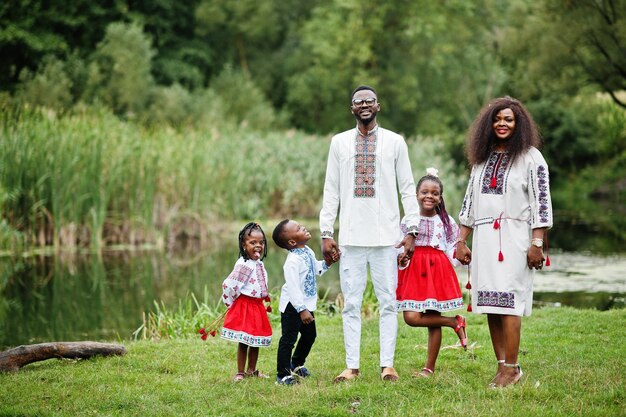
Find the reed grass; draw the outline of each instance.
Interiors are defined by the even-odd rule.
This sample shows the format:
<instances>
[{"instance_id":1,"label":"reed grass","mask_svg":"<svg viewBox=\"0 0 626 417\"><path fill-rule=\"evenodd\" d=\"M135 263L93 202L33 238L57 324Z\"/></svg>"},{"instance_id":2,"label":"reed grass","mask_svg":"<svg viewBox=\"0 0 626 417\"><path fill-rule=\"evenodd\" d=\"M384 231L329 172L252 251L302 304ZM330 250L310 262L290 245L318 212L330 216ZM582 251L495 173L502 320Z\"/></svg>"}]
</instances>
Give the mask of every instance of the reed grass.
<instances>
[{"instance_id":1,"label":"reed grass","mask_svg":"<svg viewBox=\"0 0 626 417\"><path fill-rule=\"evenodd\" d=\"M148 128L121 120L103 109L76 110L61 116L50 110L16 107L0 104L0 209L6 222L0 229L0 249L6 250L19 244L23 246L90 247L97 250L107 245L152 243L163 246L182 235L205 241L212 232L225 222L280 217L315 218L320 210L329 141L329 137L311 136L293 130L258 133L248 128L220 127L183 131L165 127ZM427 166L436 166L442 171L448 203L460 200L461 181L464 177L450 160L446 159L441 142L433 138L418 137L408 140L415 176L420 178Z\"/></svg>"}]
</instances>

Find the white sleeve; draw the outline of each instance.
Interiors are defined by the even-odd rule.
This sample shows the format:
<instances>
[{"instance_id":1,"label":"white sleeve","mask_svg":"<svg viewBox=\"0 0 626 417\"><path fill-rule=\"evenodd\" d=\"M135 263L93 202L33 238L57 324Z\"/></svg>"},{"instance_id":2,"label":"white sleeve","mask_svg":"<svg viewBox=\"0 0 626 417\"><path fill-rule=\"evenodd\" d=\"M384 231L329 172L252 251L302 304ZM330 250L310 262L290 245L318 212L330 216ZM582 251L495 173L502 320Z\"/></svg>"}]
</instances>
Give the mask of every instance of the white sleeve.
<instances>
[{"instance_id":1,"label":"white sleeve","mask_svg":"<svg viewBox=\"0 0 626 417\"><path fill-rule=\"evenodd\" d=\"M316 260L315 263L315 272L317 276L320 276L324 274L329 268L329 267L324 260Z\"/></svg>"},{"instance_id":2,"label":"white sleeve","mask_svg":"<svg viewBox=\"0 0 626 417\"><path fill-rule=\"evenodd\" d=\"M529 198L532 213L531 224L531 229L542 228L551 228L553 224L553 217L550 190L549 172L547 163L539 151L532 147L530 153L532 160L529 165L528 170Z\"/></svg>"},{"instance_id":3,"label":"white sleeve","mask_svg":"<svg viewBox=\"0 0 626 417\"><path fill-rule=\"evenodd\" d=\"M340 178L339 149L337 135L332 139L329 151L326 172L323 194L323 199L319 222L321 238L334 238L334 225L339 208L340 196Z\"/></svg>"},{"instance_id":4,"label":"white sleeve","mask_svg":"<svg viewBox=\"0 0 626 417\"><path fill-rule=\"evenodd\" d=\"M306 306L304 300L304 294L302 290L302 283L300 277L300 268L302 264L294 257L287 259L283 267L283 270L287 289L286 294L288 300L296 310L298 313L306 309Z\"/></svg>"},{"instance_id":5,"label":"white sleeve","mask_svg":"<svg viewBox=\"0 0 626 417\"><path fill-rule=\"evenodd\" d=\"M228 309L233 303L239 296L242 288L249 280L252 274L253 270L244 264L243 263L237 262L233 270L227 278L223 281L222 288L223 289L222 300Z\"/></svg>"},{"instance_id":6,"label":"white sleeve","mask_svg":"<svg viewBox=\"0 0 626 417\"><path fill-rule=\"evenodd\" d=\"M459 214L459 223L464 226L468 227L473 228L475 219L473 212L474 200L474 196L473 192L474 188L473 184L475 179L475 175L477 175L477 171L476 166L473 166L471 172L470 176L462 204L461 210Z\"/></svg>"},{"instance_id":7,"label":"white sleeve","mask_svg":"<svg viewBox=\"0 0 626 417\"><path fill-rule=\"evenodd\" d=\"M459 234L459 228L454 220L451 216L447 216L449 217L450 225L452 229L452 234L453 240L448 242L447 235L444 239L446 243L445 252L452 265L456 267L462 265L455 257L456 246L455 244Z\"/></svg>"},{"instance_id":8,"label":"white sleeve","mask_svg":"<svg viewBox=\"0 0 626 417\"><path fill-rule=\"evenodd\" d=\"M407 145L402 137L398 149L398 153L396 163L396 175L398 188L401 196L402 205L404 210L405 216L404 220L407 227L407 233L417 233L419 224L419 208L416 197L416 189L410 162Z\"/></svg>"}]
</instances>

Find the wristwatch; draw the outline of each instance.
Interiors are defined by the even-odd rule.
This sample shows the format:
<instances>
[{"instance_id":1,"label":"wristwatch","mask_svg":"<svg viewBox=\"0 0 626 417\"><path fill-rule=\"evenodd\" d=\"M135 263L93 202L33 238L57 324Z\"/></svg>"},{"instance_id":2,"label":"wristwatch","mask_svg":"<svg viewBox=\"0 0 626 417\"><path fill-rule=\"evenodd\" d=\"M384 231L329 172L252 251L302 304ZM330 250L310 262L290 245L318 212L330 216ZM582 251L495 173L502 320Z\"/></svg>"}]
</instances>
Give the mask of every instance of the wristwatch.
<instances>
[{"instance_id":1,"label":"wristwatch","mask_svg":"<svg viewBox=\"0 0 626 417\"><path fill-rule=\"evenodd\" d=\"M541 248L543 247L543 240L538 238L534 238L531 240L531 244L536 247Z\"/></svg>"}]
</instances>

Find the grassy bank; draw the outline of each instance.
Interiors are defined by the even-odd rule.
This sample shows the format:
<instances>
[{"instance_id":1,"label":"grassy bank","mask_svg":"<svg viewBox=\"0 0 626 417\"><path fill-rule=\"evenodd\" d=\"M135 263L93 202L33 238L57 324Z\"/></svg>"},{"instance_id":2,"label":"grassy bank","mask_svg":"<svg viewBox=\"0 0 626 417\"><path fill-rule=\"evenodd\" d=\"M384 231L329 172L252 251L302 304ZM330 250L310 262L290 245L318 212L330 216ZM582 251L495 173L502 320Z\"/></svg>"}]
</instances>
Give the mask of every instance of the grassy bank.
<instances>
[{"instance_id":1,"label":"grassy bank","mask_svg":"<svg viewBox=\"0 0 626 417\"><path fill-rule=\"evenodd\" d=\"M344 366L340 317L319 315L318 320L318 338L307 364L314 376L295 387L276 386L272 380L247 380L235 386L230 380L235 371L235 344L211 337L206 343L195 337L156 342L127 342L128 353L125 357L101 358L78 362L53 360L30 365L15 374L0 374L0 416L97 415L144 416L215 415L304 416L336 415L391 416L424 415L487 416L623 416L626 402L623 326L626 319L626 310L597 311L561 308L536 310L532 316L524 320L520 361L526 375L519 385L501 390L489 390L486 385L496 371L485 316L468 315L468 332L474 349L467 352L453 348L441 350L435 377L430 380L414 380L408 375L422 365L425 356L426 330L400 325L395 365L402 378L397 384L382 384L378 374L378 328L376 319L365 320L362 344L362 377L356 382L333 386L332 379ZM273 322L275 338L270 348L262 349L258 365L261 370L273 374L280 326ZM451 329L444 330L444 345L453 345L457 339Z\"/></svg>"}]
</instances>

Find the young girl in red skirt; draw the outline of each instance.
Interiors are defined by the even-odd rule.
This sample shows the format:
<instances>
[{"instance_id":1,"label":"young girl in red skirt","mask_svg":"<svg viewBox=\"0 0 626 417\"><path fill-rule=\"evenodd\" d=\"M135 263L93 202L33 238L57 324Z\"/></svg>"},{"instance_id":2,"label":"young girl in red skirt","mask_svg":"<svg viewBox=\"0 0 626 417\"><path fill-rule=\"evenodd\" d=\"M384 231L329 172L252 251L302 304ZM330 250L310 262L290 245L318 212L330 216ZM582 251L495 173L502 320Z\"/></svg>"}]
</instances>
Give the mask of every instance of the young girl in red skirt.
<instances>
[{"instance_id":1,"label":"young girl in red skirt","mask_svg":"<svg viewBox=\"0 0 626 417\"><path fill-rule=\"evenodd\" d=\"M428 327L428 351L426 363L422 370L413 374L414 377L431 377L434 373L436 360L440 349L442 338L442 327L452 327L457 334L462 347L466 349L467 345L466 323L464 317L458 315L454 317L441 316L441 313L459 309L463 307L462 295L457 276L452 263L459 264L453 257L455 244L458 234L458 227L452 217L446 212L443 197L443 185L434 168L429 168L426 175L417 182L417 198L420 209L420 220L418 234L415 240L415 250L408 265L400 265L397 290L398 310L403 312L404 320L411 327ZM401 227L405 234L407 229L403 219Z\"/></svg>"},{"instance_id":2,"label":"young girl in red skirt","mask_svg":"<svg viewBox=\"0 0 626 417\"><path fill-rule=\"evenodd\" d=\"M259 224L255 223L249 223L239 232L239 246L240 256L235 265L233 270L222 284L223 292L222 299L228 309L224 321L221 332L221 337L227 340L238 342L237 363L238 370L233 380L237 382L247 377L268 378L268 376L258 371L256 367L260 347L268 347L271 343L272 330L263 301L269 301L267 272L262 261L267 254L267 243L265 235Z\"/></svg>"}]
</instances>

